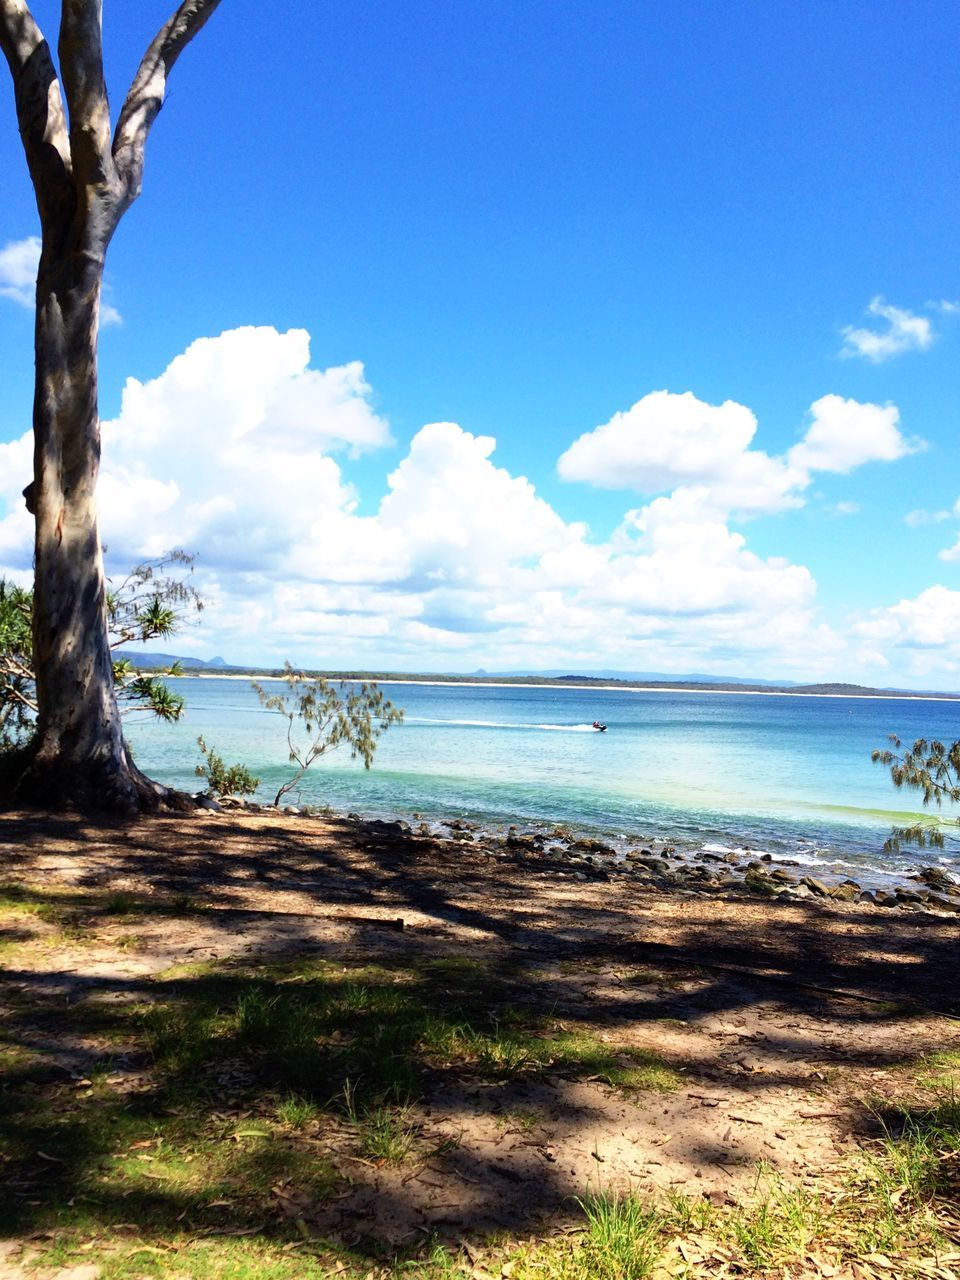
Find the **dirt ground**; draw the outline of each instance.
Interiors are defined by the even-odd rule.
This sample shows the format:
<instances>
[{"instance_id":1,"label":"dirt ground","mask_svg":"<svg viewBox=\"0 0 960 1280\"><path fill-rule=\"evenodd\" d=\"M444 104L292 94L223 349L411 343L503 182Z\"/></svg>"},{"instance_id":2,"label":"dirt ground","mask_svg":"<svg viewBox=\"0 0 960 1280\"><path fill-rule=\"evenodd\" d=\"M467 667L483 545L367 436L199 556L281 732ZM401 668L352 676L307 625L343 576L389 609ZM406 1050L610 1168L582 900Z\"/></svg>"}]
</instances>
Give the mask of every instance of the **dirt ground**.
<instances>
[{"instance_id":1,"label":"dirt ground","mask_svg":"<svg viewBox=\"0 0 960 1280\"><path fill-rule=\"evenodd\" d=\"M123 924L107 924L95 939L5 950L0 992L30 996L34 1005L134 999L174 966L293 951L352 964L428 956L477 956L520 975L519 995L549 1009L556 1025L659 1054L683 1077L681 1089L626 1096L599 1080L555 1076L488 1082L450 1077L417 1107L434 1156L396 1168L340 1158L332 1137L329 1156L349 1175L350 1188L327 1209L323 1228L348 1235L373 1218L382 1239L403 1241L416 1232L438 1231L454 1239L492 1228L527 1234L571 1212L572 1200L592 1187L680 1190L722 1202L754 1184L758 1161L793 1180L820 1183L878 1130L877 1105L914 1082L921 1059L937 1050L960 1049L960 919L853 904L763 901L742 893L657 892L617 880L560 878L534 860L407 833L393 824L261 814L205 813L103 827L75 818L0 817L0 878L5 884L162 897L186 895L210 908L199 914L139 918L136 948L125 946ZM6 1037L43 1050L76 1075L99 1056L100 1046L5 1010ZM22 926L26 943L44 926Z\"/></svg>"}]
</instances>

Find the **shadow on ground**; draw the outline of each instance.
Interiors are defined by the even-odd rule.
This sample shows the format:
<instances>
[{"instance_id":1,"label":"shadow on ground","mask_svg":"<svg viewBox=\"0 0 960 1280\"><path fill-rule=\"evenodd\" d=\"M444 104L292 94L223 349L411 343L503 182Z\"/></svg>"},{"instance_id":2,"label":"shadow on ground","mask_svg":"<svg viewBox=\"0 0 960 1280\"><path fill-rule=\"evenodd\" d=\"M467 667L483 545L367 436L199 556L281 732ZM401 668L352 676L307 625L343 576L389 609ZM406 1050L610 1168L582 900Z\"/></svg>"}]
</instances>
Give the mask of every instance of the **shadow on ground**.
<instances>
[{"instance_id":1,"label":"shadow on ground","mask_svg":"<svg viewBox=\"0 0 960 1280\"><path fill-rule=\"evenodd\" d=\"M794 1168L843 1152L849 1096L888 1070L910 1073L941 1044L956 1044L957 989L958 927L952 920L875 910L640 891L626 881L563 881L533 857L418 838L388 823L179 817L103 827L76 819L0 818L5 891L0 912L4 1041L0 1123L3 1232L133 1230L139 1239L252 1234L290 1242L330 1236L369 1260L419 1250L427 1238L498 1230L524 1235L572 1214L586 1183L697 1187L720 1198L743 1182L759 1157L777 1166L786 1127L795 1121Z\"/></svg>"}]
</instances>

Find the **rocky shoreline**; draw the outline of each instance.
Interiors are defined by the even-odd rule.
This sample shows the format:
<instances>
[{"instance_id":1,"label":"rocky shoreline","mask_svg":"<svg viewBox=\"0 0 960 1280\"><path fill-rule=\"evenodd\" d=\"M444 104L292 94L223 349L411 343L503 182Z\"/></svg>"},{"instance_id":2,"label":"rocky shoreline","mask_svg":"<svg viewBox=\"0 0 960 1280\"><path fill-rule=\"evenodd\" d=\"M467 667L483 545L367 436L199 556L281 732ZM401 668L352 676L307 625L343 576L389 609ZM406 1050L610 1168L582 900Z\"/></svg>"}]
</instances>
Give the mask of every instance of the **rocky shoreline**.
<instances>
[{"instance_id":1,"label":"rocky shoreline","mask_svg":"<svg viewBox=\"0 0 960 1280\"><path fill-rule=\"evenodd\" d=\"M923 866L891 888L866 888L850 876L832 883L827 879L805 873L798 863L747 850L718 853L707 850L686 851L639 836L626 837L620 849L599 839L581 836L563 826L527 831L510 825L503 833L492 832L473 821L457 819L428 822L413 814L413 821L366 819L355 812L337 816L381 839L405 839L445 848L452 846L469 847L473 854L495 861L515 862L577 881L624 880L636 888L678 893L744 895L754 898L856 903L881 909L960 916L960 882L939 866ZM203 794L196 799L201 811L245 811L251 813L277 813L287 818L333 816L312 806L270 806L231 796L215 798Z\"/></svg>"}]
</instances>

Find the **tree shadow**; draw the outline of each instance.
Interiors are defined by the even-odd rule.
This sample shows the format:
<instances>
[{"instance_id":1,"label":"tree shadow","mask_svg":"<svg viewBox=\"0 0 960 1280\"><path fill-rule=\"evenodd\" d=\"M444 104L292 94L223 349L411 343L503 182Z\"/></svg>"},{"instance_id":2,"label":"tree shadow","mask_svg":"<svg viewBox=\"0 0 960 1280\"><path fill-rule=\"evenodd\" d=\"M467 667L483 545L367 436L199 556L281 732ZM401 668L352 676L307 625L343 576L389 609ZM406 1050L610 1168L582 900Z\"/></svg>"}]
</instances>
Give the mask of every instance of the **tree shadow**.
<instances>
[{"instance_id":1,"label":"tree shadow","mask_svg":"<svg viewBox=\"0 0 960 1280\"><path fill-rule=\"evenodd\" d=\"M3 973L6 1049L0 1096L4 1197L0 1222L9 1235L133 1225L138 1239L220 1238L231 1231L288 1244L335 1239L364 1260L415 1252L430 1233L528 1232L548 1218L571 1217L583 1177L556 1161L555 1144L611 1126L611 1107L652 1112L662 1086L664 1116L735 1089L738 1107L777 1091L823 1092L823 1070L834 1059L852 1072L914 1064L930 1049L930 1011L955 1011L958 931L952 921L776 901L756 910L752 898L657 895L624 881L563 882L528 853L427 841L388 823L155 819L105 828L74 819L9 818L0 823L9 902L23 911L6 934L29 949L31 910L64 934L71 964L18 964ZM84 937L109 945L120 927L174 934L185 924L216 961L128 973L84 959ZM704 1133L687 1158L727 1170L740 1159L704 1110ZM530 1125L504 1149L496 1136L514 1114ZM406 1159L396 1164L378 1152L410 1139ZM652 1085L642 1054L668 1074ZM457 1140L458 1123L483 1139Z\"/></svg>"}]
</instances>

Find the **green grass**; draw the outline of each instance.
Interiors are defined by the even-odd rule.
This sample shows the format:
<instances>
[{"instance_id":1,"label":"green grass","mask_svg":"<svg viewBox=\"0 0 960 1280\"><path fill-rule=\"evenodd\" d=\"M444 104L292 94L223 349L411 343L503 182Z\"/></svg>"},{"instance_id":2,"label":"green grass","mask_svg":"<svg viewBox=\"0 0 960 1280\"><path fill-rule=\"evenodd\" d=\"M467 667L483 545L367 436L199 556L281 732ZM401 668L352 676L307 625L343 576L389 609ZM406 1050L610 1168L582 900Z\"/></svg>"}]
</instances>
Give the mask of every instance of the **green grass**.
<instances>
[{"instance_id":1,"label":"green grass","mask_svg":"<svg viewBox=\"0 0 960 1280\"><path fill-rule=\"evenodd\" d=\"M883 1134L865 1160L860 1176L860 1186L874 1204L873 1212L865 1220L859 1237L864 1248L882 1251L895 1247L902 1236L904 1215L911 1215L919 1221L935 1219L937 1205L944 1203L960 1204L960 1097L952 1090L927 1107L903 1107L879 1112Z\"/></svg>"},{"instance_id":2,"label":"green grass","mask_svg":"<svg viewBox=\"0 0 960 1280\"><path fill-rule=\"evenodd\" d=\"M513 1280L646 1280L665 1260L677 1271L676 1238L721 1245L745 1274L801 1266L808 1252L843 1260L873 1249L896 1258L937 1245L939 1209L960 1202L960 1110L954 1086L960 1055L951 1050L923 1060L919 1078L940 1091L929 1106L878 1107L884 1129L846 1188L829 1196L764 1175L748 1203L716 1208L703 1199L668 1193L656 1200L612 1192L582 1197L582 1231L546 1233L538 1242L484 1241L467 1257L419 1235L399 1249L378 1241L373 1219L344 1234L348 1243L325 1240L318 1225L361 1165L417 1169L457 1141L429 1136L424 1102L450 1081L494 1099L505 1082L522 1086L505 1096L502 1124L528 1133L547 1120L543 1113L520 1106L525 1084L563 1080L595 1081L629 1096L678 1088L684 1075L645 1048L557 1024L550 1010L532 1006L530 971L486 964L474 956L423 959L402 955L375 965L292 956L177 966L116 1002L99 998L36 1007L53 1051L63 1038L97 1047L100 1056L71 1078L32 1033L29 1054L15 1042L25 996L15 992L5 1024L11 1045L0 1052L0 1149L7 1192L0 1202L0 1235L53 1234L33 1241L43 1266L96 1262L105 1280L172 1275L236 1280L387 1276L392 1280L448 1280L479 1268L497 1276L508 1262ZM127 895L53 894L7 888L0 899L0 915L39 917L61 928L101 918L130 918L147 910ZM189 901L149 909L193 911ZM659 981L658 975L636 973L636 981Z\"/></svg>"},{"instance_id":3,"label":"green grass","mask_svg":"<svg viewBox=\"0 0 960 1280\"><path fill-rule=\"evenodd\" d=\"M311 1099L303 1097L295 1093L288 1093L277 1102L275 1116L278 1123L290 1128L299 1130L306 1129L319 1121L322 1113L320 1108Z\"/></svg>"},{"instance_id":4,"label":"green grass","mask_svg":"<svg viewBox=\"0 0 960 1280\"><path fill-rule=\"evenodd\" d=\"M918 1083L924 1087L940 1091L951 1091L960 1094L960 1050L943 1050L927 1056L918 1064L917 1073Z\"/></svg>"}]
</instances>

